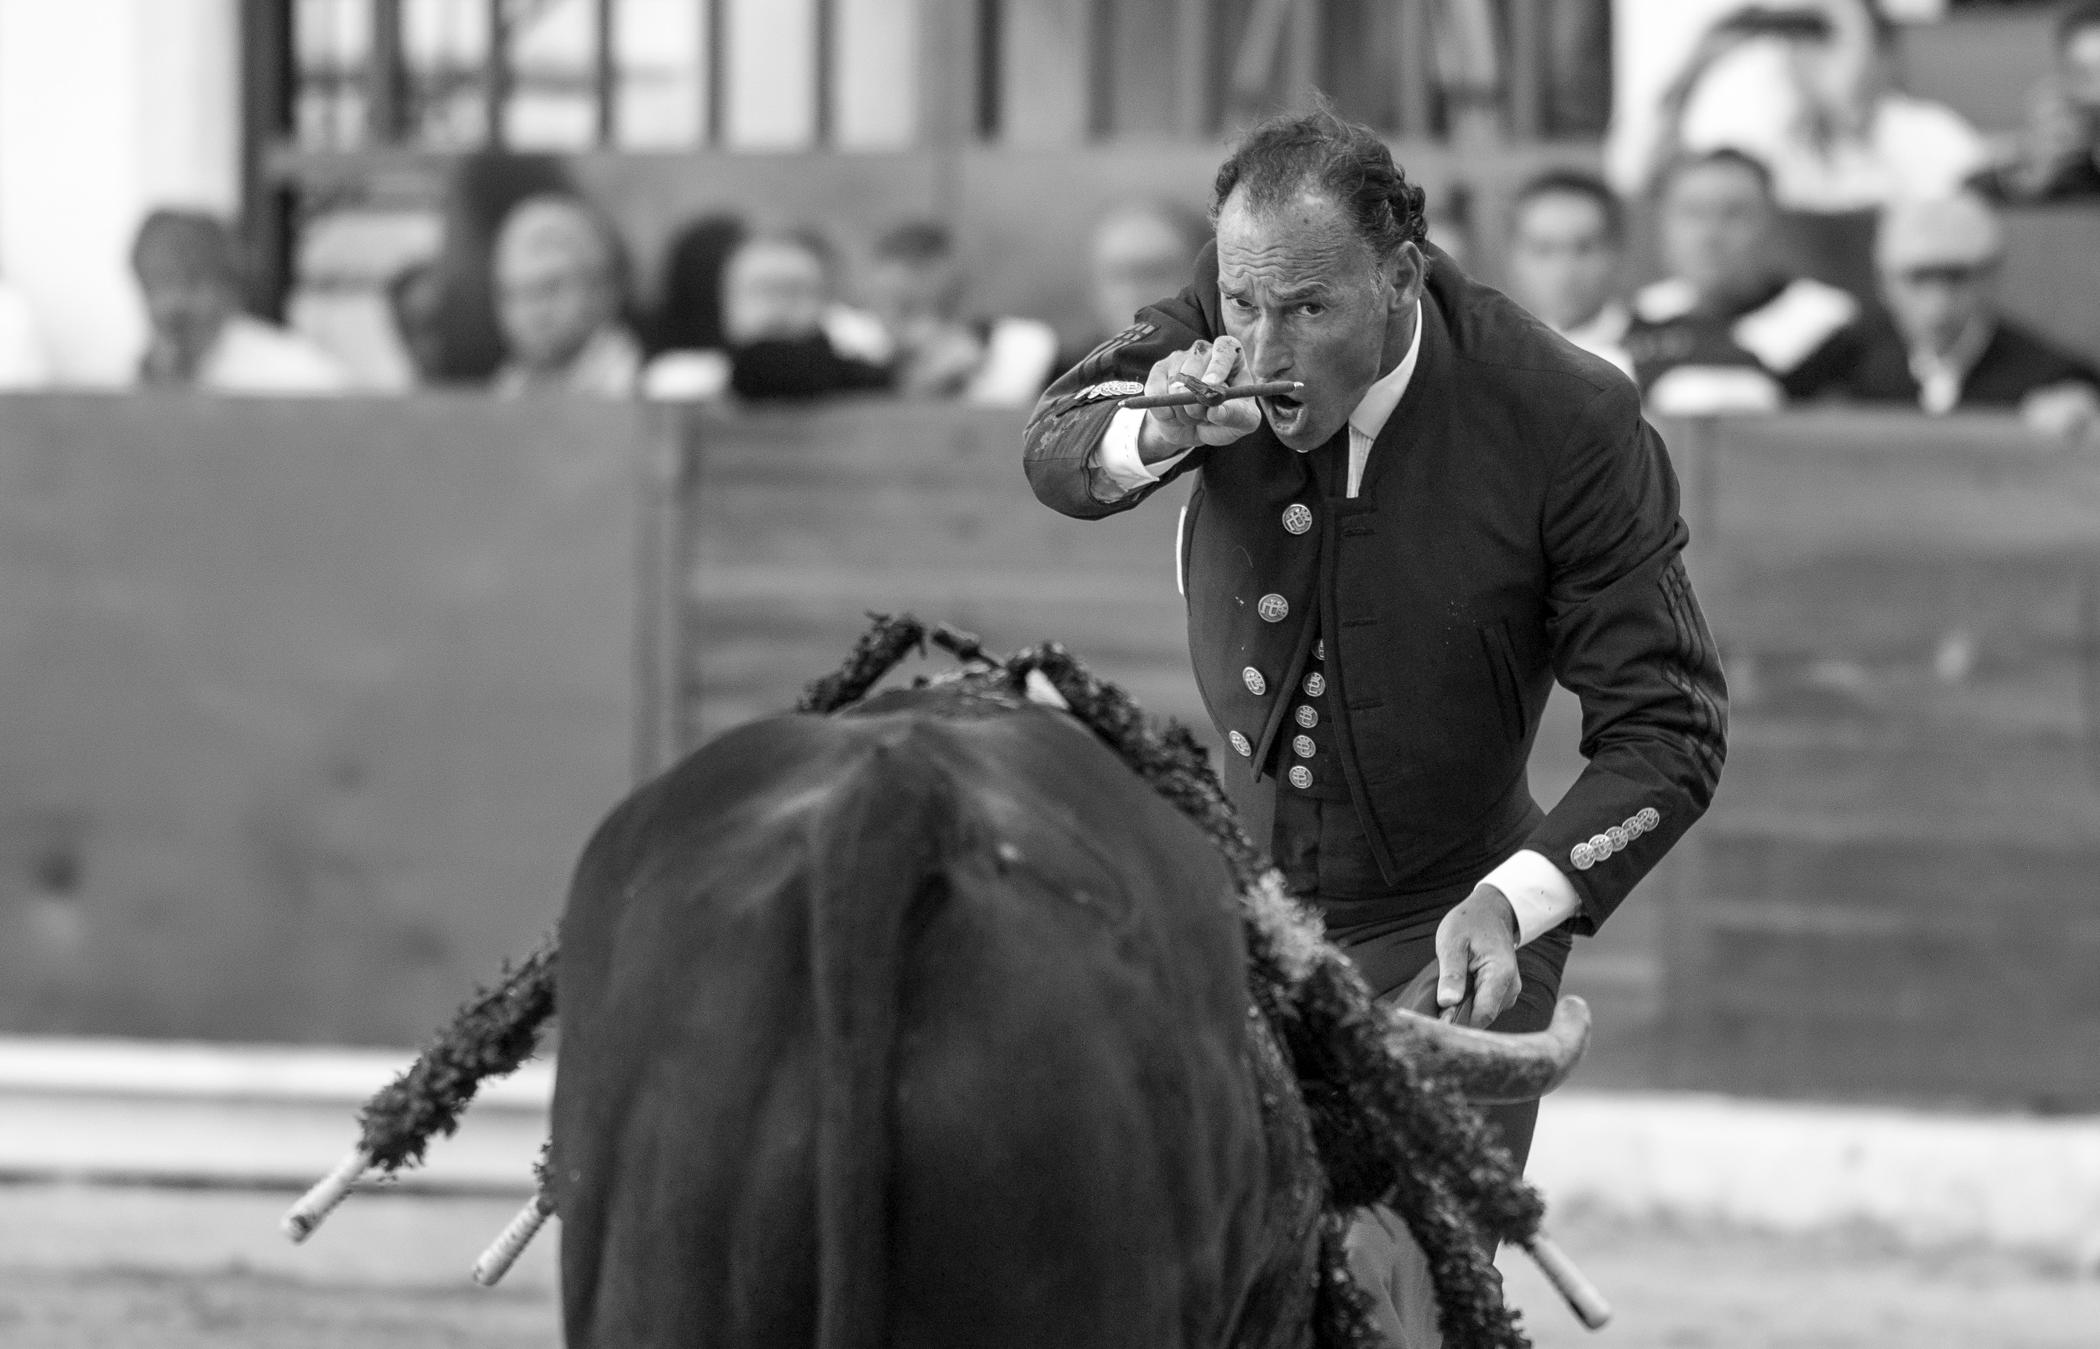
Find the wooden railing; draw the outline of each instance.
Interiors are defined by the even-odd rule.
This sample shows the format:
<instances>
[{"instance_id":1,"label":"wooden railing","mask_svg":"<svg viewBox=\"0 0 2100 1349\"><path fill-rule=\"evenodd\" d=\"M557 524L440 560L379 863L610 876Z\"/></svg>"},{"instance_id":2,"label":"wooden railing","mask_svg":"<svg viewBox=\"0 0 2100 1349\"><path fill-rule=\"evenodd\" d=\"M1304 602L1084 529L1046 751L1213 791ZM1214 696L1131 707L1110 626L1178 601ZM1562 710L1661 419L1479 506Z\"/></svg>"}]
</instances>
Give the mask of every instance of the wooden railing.
<instances>
[{"instance_id":1,"label":"wooden railing","mask_svg":"<svg viewBox=\"0 0 2100 1349\"><path fill-rule=\"evenodd\" d=\"M413 1038L554 918L576 849L626 784L716 730L782 707L839 659L873 609L908 609L975 629L995 648L1058 638L1160 713L1203 723L1189 680L1173 563L1174 499L1104 522L1071 522L1035 504L1020 472L1017 415L874 403L770 414L463 398L282 403L13 396L0 413L0 894L0 1029L396 1042ZM1664 427L1683 482L1693 574L1732 679L1732 748L1713 811L1572 964L1568 986L1593 998L1601 1027L1584 1082L1841 1097L1943 1098L2056 1108L2100 1106L2092 876L2100 866L2100 460L2034 441L2010 421L1837 414ZM1573 699L1555 697L1533 766L1534 792L1550 803L1579 769Z\"/></svg>"}]
</instances>

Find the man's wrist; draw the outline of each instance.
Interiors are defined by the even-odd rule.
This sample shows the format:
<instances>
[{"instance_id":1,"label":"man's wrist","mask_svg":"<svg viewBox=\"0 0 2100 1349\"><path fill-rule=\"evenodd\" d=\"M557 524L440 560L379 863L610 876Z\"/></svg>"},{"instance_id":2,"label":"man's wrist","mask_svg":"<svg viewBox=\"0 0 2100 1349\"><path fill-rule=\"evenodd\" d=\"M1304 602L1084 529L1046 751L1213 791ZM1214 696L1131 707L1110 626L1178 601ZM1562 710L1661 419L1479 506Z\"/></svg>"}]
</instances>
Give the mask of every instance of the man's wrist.
<instances>
[{"instance_id":1,"label":"man's wrist","mask_svg":"<svg viewBox=\"0 0 2100 1349\"><path fill-rule=\"evenodd\" d=\"M1136 443L1140 460L1148 467L1187 452L1190 447L1177 445L1167 440L1157 420L1147 414L1138 429Z\"/></svg>"},{"instance_id":2,"label":"man's wrist","mask_svg":"<svg viewBox=\"0 0 2100 1349\"><path fill-rule=\"evenodd\" d=\"M1521 926L1513 901L1496 885L1483 880L1475 889L1474 897L1501 920L1513 947L1521 944Z\"/></svg>"}]
</instances>

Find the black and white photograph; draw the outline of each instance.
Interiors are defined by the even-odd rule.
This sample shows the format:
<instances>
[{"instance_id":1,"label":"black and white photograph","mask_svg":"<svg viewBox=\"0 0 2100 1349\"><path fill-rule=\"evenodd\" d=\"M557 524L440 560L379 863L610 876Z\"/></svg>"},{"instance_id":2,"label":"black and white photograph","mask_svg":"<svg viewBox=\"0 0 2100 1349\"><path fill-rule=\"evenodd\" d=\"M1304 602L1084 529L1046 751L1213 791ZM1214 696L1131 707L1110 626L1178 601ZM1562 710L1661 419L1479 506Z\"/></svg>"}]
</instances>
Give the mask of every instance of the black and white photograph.
<instances>
[{"instance_id":1,"label":"black and white photograph","mask_svg":"<svg viewBox=\"0 0 2100 1349\"><path fill-rule=\"evenodd\" d=\"M2095 1349L2100 1346L2100 0L0 0L0 1349Z\"/></svg>"}]
</instances>

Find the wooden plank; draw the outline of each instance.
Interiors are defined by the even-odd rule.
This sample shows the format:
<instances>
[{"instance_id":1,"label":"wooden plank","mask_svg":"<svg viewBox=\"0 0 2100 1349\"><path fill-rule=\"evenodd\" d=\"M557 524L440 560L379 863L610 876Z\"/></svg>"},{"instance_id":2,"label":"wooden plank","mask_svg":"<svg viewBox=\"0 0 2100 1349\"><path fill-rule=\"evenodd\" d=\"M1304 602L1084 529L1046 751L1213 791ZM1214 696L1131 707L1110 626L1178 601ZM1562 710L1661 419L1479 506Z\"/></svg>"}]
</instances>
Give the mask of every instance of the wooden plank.
<instances>
[{"instance_id":1,"label":"wooden plank","mask_svg":"<svg viewBox=\"0 0 2100 1349\"><path fill-rule=\"evenodd\" d=\"M2100 1100L2100 1064L2089 1051L2100 1030L2100 983L2074 975L2100 959L2100 920L2086 900L2100 849L2091 838L2056 848L1866 838L1808 842L1789 837L1742 837L1707 846L1712 888L1698 899L1711 938L1669 971L1668 1055L1670 1079L1678 1085L1734 1090L1978 1100L2009 1106L2089 1109Z\"/></svg>"},{"instance_id":2,"label":"wooden plank","mask_svg":"<svg viewBox=\"0 0 2100 1349\"><path fill-rule=\"evenodd\" d=\"M585 399L498 403L479 396L268 401L136 396L0 398L0 743L0 885L20 901L0 907L0 1027L13 1031L399 1044L417 1040L554 921L580 845L629 782L634 670L634 465L639 443L632 409Z\"/></svg>"},{"instance_id":3,"label":"wooden plank","mask_svg":"<svg viewBox=\"0 0 2100 1349\"><path fill-rule=\"evenodd\" d=\"M2031 435L2010 418L1975 414L1930 419L1853 411L1800 413L1783 418L1741 418L1722 423L1713 453L1715 512L1702 544L1732 557L1792 559L1817 550L1881 550L1898 558L1919 550L2079 548L2093 544L2092 522L2100 516L2100 459L2063 454L2054 442Z\"/></svg>"}]
</instances>

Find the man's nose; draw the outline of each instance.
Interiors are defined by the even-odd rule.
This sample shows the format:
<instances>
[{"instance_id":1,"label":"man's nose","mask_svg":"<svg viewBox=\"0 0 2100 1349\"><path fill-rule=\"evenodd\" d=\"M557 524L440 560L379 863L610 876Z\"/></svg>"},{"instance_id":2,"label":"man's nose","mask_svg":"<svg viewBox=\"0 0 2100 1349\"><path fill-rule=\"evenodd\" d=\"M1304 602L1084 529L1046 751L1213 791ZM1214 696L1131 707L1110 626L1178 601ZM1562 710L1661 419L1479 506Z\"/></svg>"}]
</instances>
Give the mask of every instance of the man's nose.
<instances>
[{"instance_id":1,"label":"man's nose","mask_svg":"<svg viewBox=\"0 0 2100 1349\"><path fill-rule=\"evenodd\" d=\"M1289 374L1292 364L1292 355L1288 344L1282 340L1275 324L1265 317L1257 317L1245 345L1248 368L1256 381L1267 381L1281 378Z\"/></svg>"}]
</instances>

